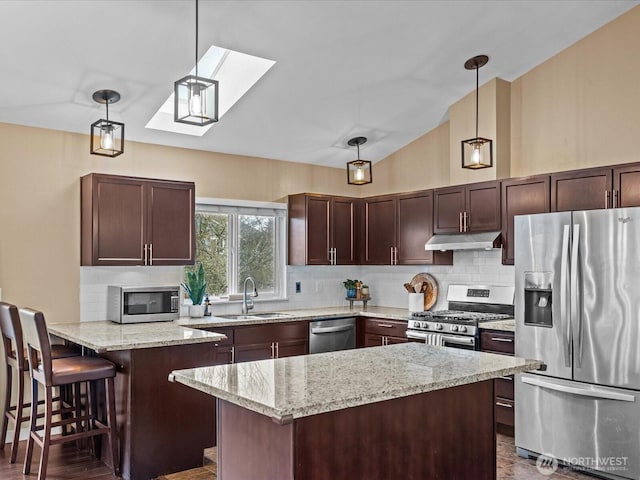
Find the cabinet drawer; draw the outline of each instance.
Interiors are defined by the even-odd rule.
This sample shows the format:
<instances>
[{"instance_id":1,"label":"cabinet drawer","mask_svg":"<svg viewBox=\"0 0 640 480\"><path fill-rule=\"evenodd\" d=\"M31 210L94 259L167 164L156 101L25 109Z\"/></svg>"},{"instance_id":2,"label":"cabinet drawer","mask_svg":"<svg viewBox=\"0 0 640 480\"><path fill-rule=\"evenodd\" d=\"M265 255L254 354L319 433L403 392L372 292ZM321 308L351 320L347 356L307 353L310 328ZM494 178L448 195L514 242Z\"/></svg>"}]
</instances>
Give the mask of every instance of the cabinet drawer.
<instances>
[{"instance_id":1,"label":"cabinet drawer","mask_svg":"<svg viewBox=\"0 0 640 480\"><path fill-rule=\"evenodd\" d=\"M277 323L247 326L236 327L234 334L234 343L237 345L244 345L286 340L303 339L308 339L308 322L304 321L296 322Z\"/></svg>"},{"instance_id":2,"label":"cabinet drawer","mask_svg":"<svg viewBox=\"0 0 640 480\"><path fill-rule=\"evenodd\" d=\"M514 353L514 334L511 332L485 331L481 331L481 351L490 352L513 355Z\"/></svg>"},{"instance_id":3,"label":"cabinet drawer","mask_svg":"<svg viewBox=\"0 0 640 480\"><path fill-rule=\"evenodd\" d=\"M494 380L495 396L507 399L514 400L514 388L513 375L497 378Z\"/></svg>"},{"instance_id":4,"label":"cabinet drawer","mask_svg":"<svg viewBox=\"0 0 640 480\"><path fill-rule=\"evenodd\" d=\"M502 397L496 397L494 405L495 405L495 423L505 425L512 427L514 426L514 401L510 399L500 398Z\"/></svg>"},{"instance_id":5,"label":"cabinet drawer","mask_svg":"<svg viewBox=\"0 0 640 480\"><path fill-rule=\"evenodd\" d=\"M402 337L406 338L407 322L373 318L366 318L364 325L364 330L366 334L375 334L387 337Z\"/></svg>"}]
</instances>

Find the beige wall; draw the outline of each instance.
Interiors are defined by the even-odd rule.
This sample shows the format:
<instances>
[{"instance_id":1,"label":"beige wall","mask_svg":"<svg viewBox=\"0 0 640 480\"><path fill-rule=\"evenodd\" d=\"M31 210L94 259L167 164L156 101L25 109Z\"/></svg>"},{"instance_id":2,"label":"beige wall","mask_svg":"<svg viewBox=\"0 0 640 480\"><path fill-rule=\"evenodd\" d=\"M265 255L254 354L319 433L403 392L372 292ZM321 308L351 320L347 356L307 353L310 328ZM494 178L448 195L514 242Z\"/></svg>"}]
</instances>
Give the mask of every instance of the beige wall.
<instances>
[{"instance_id":1,"label":"beige wall","mask_svg":"<svg viewBox=\"0 0 640 480\"><path fill-rule=\"evenodd\" d=\"M515 176L636 161L640 161L637 146L640 126L640 6L635 8L532 70L512 83L512 174Z\"/></svg>"},{"instance_id":2,"label":"beige wall","mask_svg":"<svg viewBox=\"0 0 640 480\"><path fill-rule=\"evenodd\" d=\"M93 172L195 181L197 196L266 201L280 201L289 194L307 191L356 196L360 194L358 187L346 185L346 170L278 161L212 153L131 142L127 141L125 154L115 158L93 156L88 153L88 135L83 135L0 123L0 223L2 230L0 237L0 286L5 301L43 310L51 323L77 321L79 312L80 234L80 176Z\"/></svg>"}]
</instances>

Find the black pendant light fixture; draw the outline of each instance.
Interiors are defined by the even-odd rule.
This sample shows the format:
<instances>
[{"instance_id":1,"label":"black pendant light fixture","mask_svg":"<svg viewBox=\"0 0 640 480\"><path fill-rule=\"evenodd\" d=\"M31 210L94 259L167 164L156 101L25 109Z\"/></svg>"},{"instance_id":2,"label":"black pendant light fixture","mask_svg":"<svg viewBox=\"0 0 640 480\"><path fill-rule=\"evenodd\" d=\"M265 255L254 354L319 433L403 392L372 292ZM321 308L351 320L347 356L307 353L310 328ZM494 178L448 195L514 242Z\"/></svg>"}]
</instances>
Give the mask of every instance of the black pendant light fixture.
<instances>
[{"instance_id":1,"label":"black pendant light fixture","mask_svg":"<svg viewBox=\"0 0 640 480\"><path fill-rule=\"evenodd\" d=\"M195 75L188 75L175 82L174 87L174 121L176 122L200 126L208 125L218 121L218 81L203 77L198 77L198 0L195 0L196 7L195 44Z\"/></svg>"},{"instance_id":2,"label":"black pendant light fixture","mask_svg":"<svg viewBox=\"0 0 640 480\"><path fill-rule=\"evenodd\" d=\"M462 153L462 167L470 169L478 169L491 167L493 165L492 150L492 140L478 136L478 102L479 80L479 69L483 66L488 63L489 57L485 55L478 55L466 61L464 65L465 69L470 70L476 70L476 99L475 138L461 141Z\"/></svg>"},{"instance_id":3,"label":"black pendant light fixture","mask_svg":"<svg viewBox=\"0 0 640 480\"><path fill-rule=\"evenodd\" d=\"M120 94L112 90L100 90L93 93L93 100L106 106L106 119L101 119L91 124L90 141L90 154L97 155L115 157L123 153L124 149L124 123L117 122L109 120L108 107L109 104L118 102L120 99Z\"/></svg>"},{"instance_id":4,"label":"black pendant light fixture","mask_svg":"<svg viewBox=\"0 0 640 480\"><path fill-rule=\"evenodd\" d=\"M347 168L348 184L361 185L372 183L372 170L370 161L362 160L360 159L359 146L367 142L367 137L355 137L347 141L349 146L357 146L357 160L352 161L347 163Z\"/></svg>"}]
</instances>

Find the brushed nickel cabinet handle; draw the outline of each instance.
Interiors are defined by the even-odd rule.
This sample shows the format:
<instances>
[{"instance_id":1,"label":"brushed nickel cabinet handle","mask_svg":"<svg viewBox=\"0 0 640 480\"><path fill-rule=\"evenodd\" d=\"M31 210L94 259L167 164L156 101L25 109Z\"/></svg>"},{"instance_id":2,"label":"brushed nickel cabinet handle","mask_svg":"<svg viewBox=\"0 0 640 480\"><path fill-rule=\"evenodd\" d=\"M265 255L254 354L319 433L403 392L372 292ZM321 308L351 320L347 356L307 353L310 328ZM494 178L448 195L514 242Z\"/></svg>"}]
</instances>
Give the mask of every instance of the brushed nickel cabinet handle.
<instances>
[{"instance_id":1,"label":"brushed nickel cabinet handle","mask_svg":"<svg viewBox=\"0 0 640 480\"><path fill-rule=\"evenodd\" d=\"M609 205L610 201L610 194L609 190L605 190L605 195L604 208L606 209L611 207Z\"/></svg>"},{"instance_id":2,"label":"brushed nickel cabinet handle","mask_svg":"<svg viewBox=\"0 0 640 480\"><path fill-rule=\"evenodd\" d=\"M234 364L235 362L235 346L232 346L230 352L231 350L231 364Z\"/></svg>"},{"instance_id":3,"label":"brushed nickel cabinet handle","mask_svg":"<svg viewBox=\"0 0 640 480\"><path fill-rule=\"evenodd\" d=\"M392 328L395 326L392 324L388 324L378 323L377 326L379 327L388 328Z\"/></svg>"},{"instance_id":4,"label":"brushed nickel cabinet handle","mask_svg":"<svg viewBox=\"0 0 640 480\"><path fill-rule=\"evenodd\" d=\"M619 192L618 190L614 190L613 193L613 207L615 208L619 208L620 206L620 197Z\"/></svg>"},{"instance_id":5,"label":"brushed nickel cabinet handle","mask_svg":"<svg viewBox=\"0 0 640 480\"><path fill-rule=\"evenodd\" d=\"M491 341L494 341L506 343L513 343L513 339L507 338L505 338L491 337Z\"/></svg>"},{"instance_id":6,"label":"brushed nickel cabinet handle","mask_svg":"<svg viewBox=\"0 0 640 480\"><path fill-rule=\"evenodd\" d=\"M147 244L145 243L143 248L144 264L145 265L147 265Z\"/></svg>"},{"instance_id":7,"label":"brushed nickel cabinet handle","mask_svg":"<svg viewBox=\"0 0 640 480\"><path fill-rule=\"evenodd\" d=\"M462 233L463 233L463 212L459 212L459 232Z\"/></svg>"},{"instance_id":8,"label":"brushed nickel cabinet handle","mask_svg":"<svg viewBox=\"0 0 640 480\"><path fill-rule=\"evenodd\" d=\"M273 341L271 344L271 359L276 358L275 355L275 346Z\"/></svg>"},{"instance_id":9,"label":"brushed nickel cabinet handle","mask_svg":"<svg viewBox=\"0 0 640 480\"><path fill-rule=\"evenodd\" d=\"M149 265L153 266L153 245L151 242L149 245Z\"/></svg>"},{"instance_id":10,"label":"brushed nickel cabinet handle","mask_svg":"<svg viewBox=\"0 0 640 480\"><path fill-rule=\"evenodd\" d=\"M496 403L495 401L495 405L502 407L511 408L513 408L513 405L512 405L505 403L497 401Z\"/></svg>"}]
</instances>

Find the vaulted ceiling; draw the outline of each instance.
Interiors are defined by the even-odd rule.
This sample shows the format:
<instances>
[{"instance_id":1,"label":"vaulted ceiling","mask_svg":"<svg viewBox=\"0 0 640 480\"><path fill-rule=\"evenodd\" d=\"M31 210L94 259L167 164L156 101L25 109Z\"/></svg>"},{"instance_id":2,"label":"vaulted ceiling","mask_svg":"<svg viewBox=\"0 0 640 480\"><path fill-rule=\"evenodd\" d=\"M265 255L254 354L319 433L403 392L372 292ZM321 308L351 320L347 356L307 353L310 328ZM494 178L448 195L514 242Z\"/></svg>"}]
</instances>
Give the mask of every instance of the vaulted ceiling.
<instances>
[{"instance_id":1,"label":"vaulted ceiling","mask_svg":"<svg viewBox=\"0 0 640 480\"><path fill-rule=\"evenodd\" d=\"M464 70L463 63L476 54L489 54L491 62L480 70L480 83L496 77L511 81L633 7L640 1L602 0L549 1L545 0L493 1L323 1L224 1L200 0L199 44L201 53L211 44L275 60L276 64L206 135L196 137L146 129L145 124L171 93L174 81L187 74L194 64L195 0L3 0L0 4L0 62L3 82L0 91L0 121L89 134L89 124L104 116L104 107L91 101L92 92L106 88L119 91L123 99L110 108L110 118L125 122L127 140L339 167L354 157L354 150L345 143L352 136L367 136L369 141L361 150L362 157L376 162L447 120L449 106L475 88L475 73Z\"/></svg>"}]
</instances>

